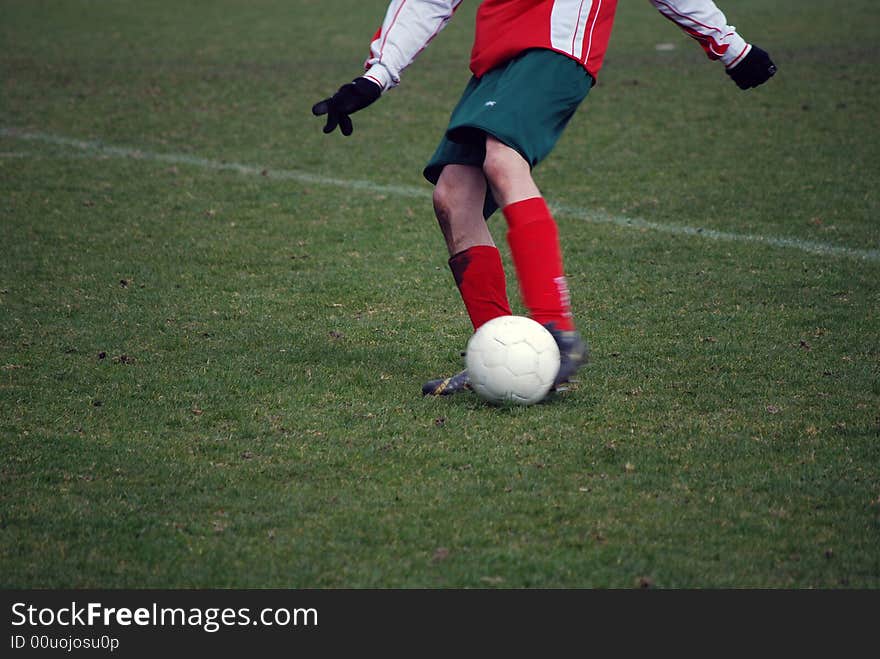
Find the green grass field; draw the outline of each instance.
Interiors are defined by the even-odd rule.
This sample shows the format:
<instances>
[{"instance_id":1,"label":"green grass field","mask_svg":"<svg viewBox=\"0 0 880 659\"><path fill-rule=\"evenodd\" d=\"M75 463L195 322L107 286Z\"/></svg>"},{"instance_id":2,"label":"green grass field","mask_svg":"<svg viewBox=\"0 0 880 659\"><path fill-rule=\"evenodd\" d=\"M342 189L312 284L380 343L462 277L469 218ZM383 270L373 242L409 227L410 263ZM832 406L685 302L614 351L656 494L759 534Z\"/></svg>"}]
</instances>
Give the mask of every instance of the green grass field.
<instances>
[{"instance_id":1,"label":"green grass field","mask_svg":"<svg viewBox=\"0 0 880 659\"><path fill-rule=\"evenodd\" d=\"M387 2L298 0L113 2L0 0L0 576L3 588L741 588L879 588L880 584L880 141L880 60L872 47L880 10L872 0L849 1L845 12L818 0L720 2L732 23L775 57L780 73L764 87L742 93L699 48L645 2L621 3L604 72L552 156L536 170L536 180L557 212L576 316L594 354L575 387L542 405L515 409L488 407L473 396L423 400L421 381L459 369L470 326L453 284L422 170L465 83L476 2L468 2L381 103L355 116L353 137L324 136L310 106L356 75ZM503 245L503 217L490 222Z\"/></svg>"}]
</instances>

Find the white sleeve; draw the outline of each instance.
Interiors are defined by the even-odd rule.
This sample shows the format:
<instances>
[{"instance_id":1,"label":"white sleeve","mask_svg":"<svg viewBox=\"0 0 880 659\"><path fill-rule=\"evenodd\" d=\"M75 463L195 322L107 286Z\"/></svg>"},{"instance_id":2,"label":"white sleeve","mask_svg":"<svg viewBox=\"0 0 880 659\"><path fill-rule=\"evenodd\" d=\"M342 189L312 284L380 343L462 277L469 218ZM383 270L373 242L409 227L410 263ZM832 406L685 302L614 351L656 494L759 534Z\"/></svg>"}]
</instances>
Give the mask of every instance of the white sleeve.
<instances>
[{"instance_id":1,"label":"white sleeve","mask_svg":"<svg viewBox=\"0 0 880 659\"><path fill-rule=\"evenodd\" d=\"M722 61L727 68L733 67L752 49L737 32L735 27L728 25L725 15L711 0L650 0L653 5L667 18L681 27L686 33L699 42L710 59Z\"/></svg>"},{"instance_id":2,"label":"white sleeve","mask_svg":"<svg viewBox=\"0 0 880 659\"><path fill-rule=\"evenodd\" d=\"M367 71L364 75L379 84L383 90L396 86L400 81L400 74L445 26L462 0L391 0L382 25L376 33L370 47L370 58L364 63Z\"/></svg>"}]
</instances>

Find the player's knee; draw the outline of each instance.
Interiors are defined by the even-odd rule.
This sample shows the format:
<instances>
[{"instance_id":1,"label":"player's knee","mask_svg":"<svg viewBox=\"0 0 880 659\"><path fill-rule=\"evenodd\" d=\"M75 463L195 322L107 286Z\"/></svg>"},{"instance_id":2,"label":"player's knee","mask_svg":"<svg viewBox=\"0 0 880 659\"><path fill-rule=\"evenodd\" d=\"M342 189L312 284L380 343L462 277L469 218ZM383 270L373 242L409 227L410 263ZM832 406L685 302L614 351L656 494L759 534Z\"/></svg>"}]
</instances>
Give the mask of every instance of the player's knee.
<instances>
[{"instance_id":1,"label":"player's knee","mask_svg":"<svg viewBox=\"0 0 880 659\"><path fill-rule=\"evenodd\" d=\"M510 159L507 154L499 150L491 149L487 149L486 156L483 163L483 171L487 180L492 187L497 189L502 186L510 178L511 172L511 166Z\"/></svg>"},{"instance_id":2,"label":"player's knee","mask_svg":"<svg viewBox=\"0 0 880 659\"><path fill-rule=\"evenodd\" d=\"M490 140L487 144L486 154L483 164L483 172L492 189L502 191L515 184L519 179L530 176L528 164L517 151L499 142Z\"/></svg>"},{"instance_id":3,"label":"player's knee","mask_svg":"<svg viewBox=\"0 0 880 659\"><path fill-rule=\"evenodd\" d=\"M441 177L434 189L433 196L433 204L436 218L440 229L448 245L454 240L454 230L452 225L452 221L455 205L455 193L454 186L451 185Z\"/></svg>"},{"instance_id":4,"label":"player's knee","mask_svg":"<svg viewBox=\"0 0 880 659\"><path fill-rule=\"evenodd\" d=\"M433 205L436 217L441 227L448 226L454 205L454 187L449 185L442 177L436 185L433 192Z\"/></svg>"},{"instance_id":5,"label":"player's knee","mask_svg":"<svg viewBox=\"0 0 880 659\"><path fill-rule=\"evenodd\" d=\"M510 203L523 199L541 195L531 175L531 166L518 151L494 139L487 141L486 155L483 166L483 173L490 186L496 202L503 208Z\"/></svg>"}]
</instances>

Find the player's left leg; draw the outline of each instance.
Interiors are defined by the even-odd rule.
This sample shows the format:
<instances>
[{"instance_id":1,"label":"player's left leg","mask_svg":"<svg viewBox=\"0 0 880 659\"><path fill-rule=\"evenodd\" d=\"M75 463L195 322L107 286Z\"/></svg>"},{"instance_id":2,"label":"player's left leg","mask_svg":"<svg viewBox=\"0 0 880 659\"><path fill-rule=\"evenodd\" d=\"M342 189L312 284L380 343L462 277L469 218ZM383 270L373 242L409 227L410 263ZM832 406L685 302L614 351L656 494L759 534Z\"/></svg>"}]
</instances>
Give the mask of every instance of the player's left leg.
<instances>
[{"instance_id":1,"label":"player's left leg","mask_svg":"<svg viewBox=\"0 0 880 659\"><path fill-rule=\"evenodd\" d=\"M552 323L559 330L574 330L568 286L564 273L562 254L556 222L532 177L530 164L514 149L490 135L486 139L486 157L483 169L495 199L501 208L508 225L507 239L510 247L523 301L533 319L545 325Z\"/></svg>"},{"instance_id":2,"label":"player's left leg","mask_svg":"<svg viewBox=\"0 0 880 659\"><path fill-rule=\"evenodd\" d=\"M575 330L568 287L565 275L557 225L531 174L531 167L519 152L490 135L486 142L486 157L483 169L494 198L501 208L508 225L507 238L522 298L531 318L548 327L559 345L562 362L556 381L557 385L567 381L587 359L587 347Z\"/></svg>"}]
</instances>

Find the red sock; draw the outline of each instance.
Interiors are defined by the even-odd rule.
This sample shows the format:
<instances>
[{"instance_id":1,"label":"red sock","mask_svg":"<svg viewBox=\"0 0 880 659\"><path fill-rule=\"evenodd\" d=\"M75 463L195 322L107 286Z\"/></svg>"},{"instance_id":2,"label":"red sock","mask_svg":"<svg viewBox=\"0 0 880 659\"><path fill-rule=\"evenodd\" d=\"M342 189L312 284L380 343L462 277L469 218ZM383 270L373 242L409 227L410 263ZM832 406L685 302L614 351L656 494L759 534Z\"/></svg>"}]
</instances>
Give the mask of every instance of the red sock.
<instances>
[{"instance_id":1,"label":"red sock","mask_svg":"<svg viewBox=\"0 0 880 659\"><path fill-rule=\"evenodd\" d=\"M505 275L499 251L495 246L480 245L469 248L452 256L449 260L449 265L475 330L489 320L502 315L511 315L506 289Z\"/></svg>"},{"instance_id":2,"label":"red sock","mask_svg":"<svg viewBox=\"0 0 880 659\"><path fill-rule=\"evenodd\" d=\"M507 237L518 280L523 302L532 318L541 324L554 323L556 330L574 330L568 286L564 274L561 250L559 243L557 226L544 199L539 196L510 204L502 210L508 224Z\"/></svg>"}]
</instances>

